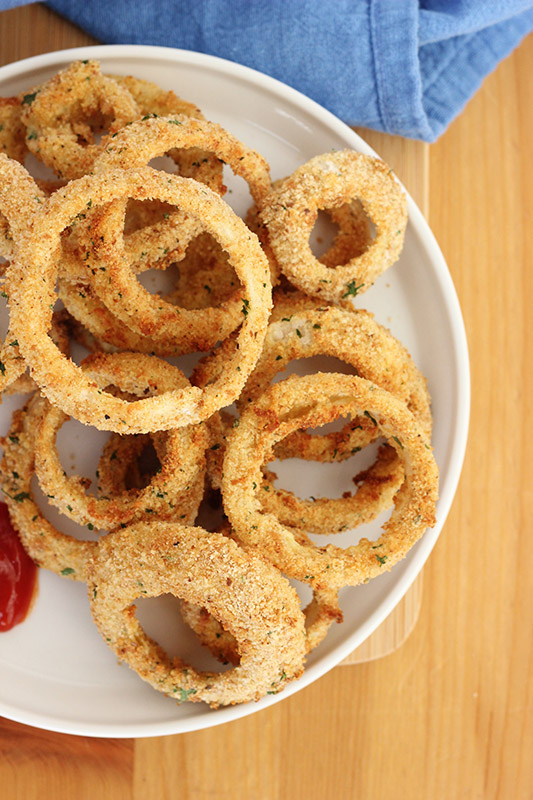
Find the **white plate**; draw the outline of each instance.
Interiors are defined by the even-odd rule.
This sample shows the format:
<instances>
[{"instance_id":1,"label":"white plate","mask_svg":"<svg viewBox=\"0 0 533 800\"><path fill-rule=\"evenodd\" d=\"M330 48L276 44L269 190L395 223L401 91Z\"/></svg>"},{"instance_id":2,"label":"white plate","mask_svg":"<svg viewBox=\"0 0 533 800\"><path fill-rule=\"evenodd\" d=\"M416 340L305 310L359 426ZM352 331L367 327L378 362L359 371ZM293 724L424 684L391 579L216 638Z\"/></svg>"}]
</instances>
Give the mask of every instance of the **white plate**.
<instances>
[{"instance_id":1,"label":"white plate","mask_svg":"<svg viewBox=\"0 0 533 800\"><path fill-rule=\"evenodd\" d=\"M361 644L395 607L419 573L439 535L455 493L465 449L469 414L469 378L467 346L459 304L445 261L432 234L414 202L409 200L410 219L402 257L363 297L362 303L406 345L427 377L433 401L435 454L440 470L440 495L437 526L429 530L401 564L369 584L341 592L345 623L333 627L323 644L311 654L303 677L276 696L270 696L257 703L213 711L201 704L180 705L154 691L125 666L119 666L112 652L103 644L91 620L84 587L41 570L37 601L26 622L0 636L0 714L8 718L45 729L92 736L119 737L147 737L202 729L254 713L287 697L323 675ZM208 118L220 123L247 144L262 153L270 161L273 180L287 174L316 154L348 147L373 155L371 148L339 120L312 101L279 82L247 68L217 58L166 48L137 46L98 46L43 55L0 68L0 95L12 95L42 81L75 59L98 58L107 73L129 74L148 79L198 104ZM78 455L87 448L76 447L84 429L72 422L62 431L63 453L78 453L75 465L78 471L92 467ZM7 399L0 407L0 432L4 435L16 400ZM194 647L184 629L179 635L182 656ZM230 200L240 212L246 199L237 186ZM307 495L314 493L307 474L301 488ZM335 485L336 473L327 479ZM173 604L167 613L175 615Z\"/></svg>"}]
</instances>

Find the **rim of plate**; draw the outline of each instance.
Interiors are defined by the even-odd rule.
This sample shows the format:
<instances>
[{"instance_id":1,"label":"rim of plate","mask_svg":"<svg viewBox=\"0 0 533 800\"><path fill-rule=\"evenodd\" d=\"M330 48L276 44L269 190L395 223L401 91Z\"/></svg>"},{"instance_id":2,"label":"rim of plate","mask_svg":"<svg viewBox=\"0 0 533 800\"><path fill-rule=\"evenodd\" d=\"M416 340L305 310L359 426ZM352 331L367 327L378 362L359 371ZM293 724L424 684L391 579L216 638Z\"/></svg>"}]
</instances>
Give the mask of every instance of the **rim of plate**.
<instances>
[{"instance_id":1,"label":"rim of plate","mask_svg":"<svg viewBox=\"0 0 533 800\"><path fill-rule=\"evenodd\" d=\"M188 718L137 724L106 724L85 723L21 710L4 703L0 704L0 714L11 720L46 730L90 737L123 738L162 736L201 730L244 717L284 700L312 683L335 667L373 633L402 599L420 572L440 535L455 495L461 472L467 443L470 409L470 377L468 347L464 323L456 291L444 257L434 235L419 208L406 190L409 218L414 233L432 268L444 300L451 333L451 342L455 371L453 377L456 387L453 432L447 462L441 465L441 472L445 472L446 480L439 486L438 519L434 528L427 530L409 555L409 561L398 580L357 631L336 646L317 663L307 666L301 678L290 683L281 694L270 696L258 702L225 708ZM368 155L379 156L366 142L347 125L316 102L284 83L249 67L214 56L170 47L122 44L118 45L95 45L49 52L0 66L0 82L18 77L30 71L53 66L60 68L74 60L85 58L105 59L108 63L114 59L138 58L140 62L158 60L209 68L232 78L252 84L285 100L323 123L353 143L353 148Z\"/></svg>"}]
</instances>

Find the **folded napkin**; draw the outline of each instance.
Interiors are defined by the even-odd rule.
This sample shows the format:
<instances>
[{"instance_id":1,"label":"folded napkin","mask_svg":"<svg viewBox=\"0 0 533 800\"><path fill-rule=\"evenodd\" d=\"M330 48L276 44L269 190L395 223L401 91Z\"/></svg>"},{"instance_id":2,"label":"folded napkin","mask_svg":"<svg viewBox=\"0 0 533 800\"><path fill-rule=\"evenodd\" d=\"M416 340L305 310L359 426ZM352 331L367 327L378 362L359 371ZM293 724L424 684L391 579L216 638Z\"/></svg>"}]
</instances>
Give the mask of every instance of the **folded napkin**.
<instances>
[{"instance_id":1,"label":"folded napkin","mask_svg":"<svg viewBox=\"0 0 533 800\"><path fill-rule=\"evenodd\" d=\"M298 0L122 0L49 0L46 4L103 42L163 45L212 54L256 69L280 80L306 94L351 125L360 125L431 142L437 138L479 87L484 77L533 29L533 0L501 0L492 3L479 0ZM0 10L22 4L25 0L0 0Z\"/></svg>"}]
</instances>

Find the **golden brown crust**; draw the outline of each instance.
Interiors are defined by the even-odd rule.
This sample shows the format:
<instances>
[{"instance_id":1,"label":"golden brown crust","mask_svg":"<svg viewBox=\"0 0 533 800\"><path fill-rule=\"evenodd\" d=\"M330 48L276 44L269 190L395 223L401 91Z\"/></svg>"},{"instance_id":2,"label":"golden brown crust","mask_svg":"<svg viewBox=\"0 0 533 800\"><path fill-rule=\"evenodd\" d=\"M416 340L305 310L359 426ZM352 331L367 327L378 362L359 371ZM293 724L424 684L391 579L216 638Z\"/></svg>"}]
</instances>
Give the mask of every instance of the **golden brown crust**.
<instances>
[{"instance_id":1,"label":"golden brown crust","mask_svg":"<svg viewBox=\"0 0 533 800\"><path fill-rule=\"evenodd\" d=\"M111 79L102 75L98 61L88 60L74 62L40 86L32 88L22 99L22 120L27 129L26 143L29 149L61 178L74 179L90 172L96 158L104 145L96 143L94 137L95 131L108 129L111 134L139 116L139 110L130 93Z\"/></svg>"},{"instance_id":2,"label":"golden brown crust","mask_svg":"<svg viewBox=\"0 0 533 800\"><path fill-rule=\"evenodd\" d=\"M12 259L17 255L22 239L32 227L34 219L44 201L44 194L38 187L33 179L21 164L0 152L0 227L4 228L0 233L0 239L3 243L0 252L2 256ZM21 354L16 334L12 329L10 325L0 349L0 392L2 392L24 374L26 365ZM5 269L5 281L2 286L2 293L9 298L13 268L11 262Z\"/></svg>"},{"instance_id":3,"label":"golden brown crust","mask_svg":"<svg viewBox=\"0 0 533 800\"><path fill-rule=\"evenodd\" d=\"M268 693L276 693L302 672L305 651L304 620L296 593L282 576L259 556L245 552L233 541L219 534L210 534L202 529L158 522L150 524L137 524L101 539L90 568L89 598L94 619L103 637L116 654L156 689L178 700L203 701L214 707L256 700ZM231 670L220 674L200 672L179 659L170 659L160 647L146 636L135 616L133 602L139 597L151 597L169 592L177 597L204 607L229 630L238 643L240 663Z\"/></svg>"},{"instance_id":4,"label":"golden brown crust","mask_svg":"<svg viewBox=\"0 0 533 800\"><path fill-rule=\"evenodd\" d=\"M8 506L11 520L19 535L24 548L36 564L72 580L85 580L87 561L96 545L96 541L83 541L61 531L51 524L44 516L35 500L32 487L32 480L34 472L35 434L38 422L44 410L46 400L35 393L23 408L14 412L10 429L3 443L4 452L0 472L1 488Z\"/></svg>"},{"instance_id":5,"label":"golden brown crust","mask_svg":"<svg viewBox=\"0 0 533 800\"><path fill-rule=\"evenodd\" d=\"M36 433L35 450L35 470L42 489L61 512L82 525L90 523L101 529L111 530L152 514L162 520L177 518L193 524L203 492L205 465L205 452L208 442L208 434L205 424L192 425L167 431L162 435L160 443L161 462L160 469L147 486L139 490L133 489L98 497L86 493L86 480L77 475L66 477L56 447L56 437L60 427L68 418L58 409L46 402ZM148 396L188 385L188 381L177 367L149 356L116 353L100 356L82 363L82 369L88 372L101 388L106 388L112 375L114 386L135 396ZM135 371L132 381L131 368L134 359Z\"/></svg>"},{"instance_id":6,"label":"golden brown crust","mask_svg":"<svg viewBox=\"0 0 533 800\"><path fill-rule=\"evenodd\" d=\"M273 190L261 208L261 216L268 229L270 245L282 271L295 286L307 294L337 302L348 296L354 296L367 290L381 273L397 260L402 249L407 217L406 201L403 191L392 176L390 168L380 160L346 150L316 156L283 181L277 190ZM341 206L356 199L360 200L366 213L377 229L375 238L361 254L334 268L321 263L312 253L309 244L309 235L315 223L319 209Z\"/></svg>"},{"instance_id":7,"label":"golden brown crust","mask_svg":"<svg viewBox=\"0 0 533 800\"><path fill-rule=\"evenodd\" d=\"M167 176L148 168L138 170L110 172L102 175L82 178L55 192L43 206L43 212L35 216L33 236L25 238L23 249L11 267L15 275L12 297L12 326L24 356L32 371L32 375L50 401L78 419L101 429L134 433L180 426L207 419L211 414L237 397L259 354L266 329L270 307L270 286L267 263L255 237L221 199L200 184L174 176ZM176 203L200 217L226 250L245 287L242 310L243 321L238 334L239 350L228 362L224 375L204 390L192 387L129 403L100 392L92 381L85 378L77 366L62 357L46 336L50 323L50 302L57 273L55 258L59 235L77 214L87 209L88 204L97 206L125 195L153 198ZM29 319L26 311L30 306L34 310Z\"/></svg>"},{"instance_id":8,"label":"golden brown crust","mask_svg":"<svg viewBox=\"0 0 533 800\"><path fill-rule=\"evenodd\" d=\"M421 427L402 401L363 378L343 375L318 373L314 375L289 378L269 388L242 415L238 426L233 429L228 439L221 484L225 510L237 537L248 545L256 547L287 575L308 583L313 587L337 589L345 585L355 585L376 576L402 559L427 527L435 524L438 472L430 447ZM395 508L376 543L363 539L345 550L331 545L320 548L311 543L299 543L291 530L270 513L265 513L256 494L261 483L261 464L275 443L296 429L316 426L331 421L340 415L360 413L371 416L381 433L404 463L405 480L394 498Z\"/></svg>"}]
</instances>

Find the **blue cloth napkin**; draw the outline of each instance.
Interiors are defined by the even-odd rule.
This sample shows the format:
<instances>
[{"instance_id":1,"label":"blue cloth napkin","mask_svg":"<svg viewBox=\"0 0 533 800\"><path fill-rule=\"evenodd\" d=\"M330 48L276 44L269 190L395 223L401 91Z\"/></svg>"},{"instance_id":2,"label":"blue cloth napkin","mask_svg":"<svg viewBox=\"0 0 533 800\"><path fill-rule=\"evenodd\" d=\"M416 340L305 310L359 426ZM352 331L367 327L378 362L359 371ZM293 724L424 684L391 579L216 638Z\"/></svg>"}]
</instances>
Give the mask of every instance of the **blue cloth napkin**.
<instances>
[{"instance_id":1,"label":"blue cloth napkin","mask_svg":"<svg viewBox=\"0 0 533 800\"><path fill-rule=\"evenodd\" d=\"M346 122L433 142L465 105L487 75L533 28L533 0L500 0L491 3L480 0L288 0L68 0L48 0L47 5L103 42L163 45L212 54L252 67L286 83L317 101ZM25 0L0 0L0 10L20 5Z\"/></svg>"}]
</instances>

